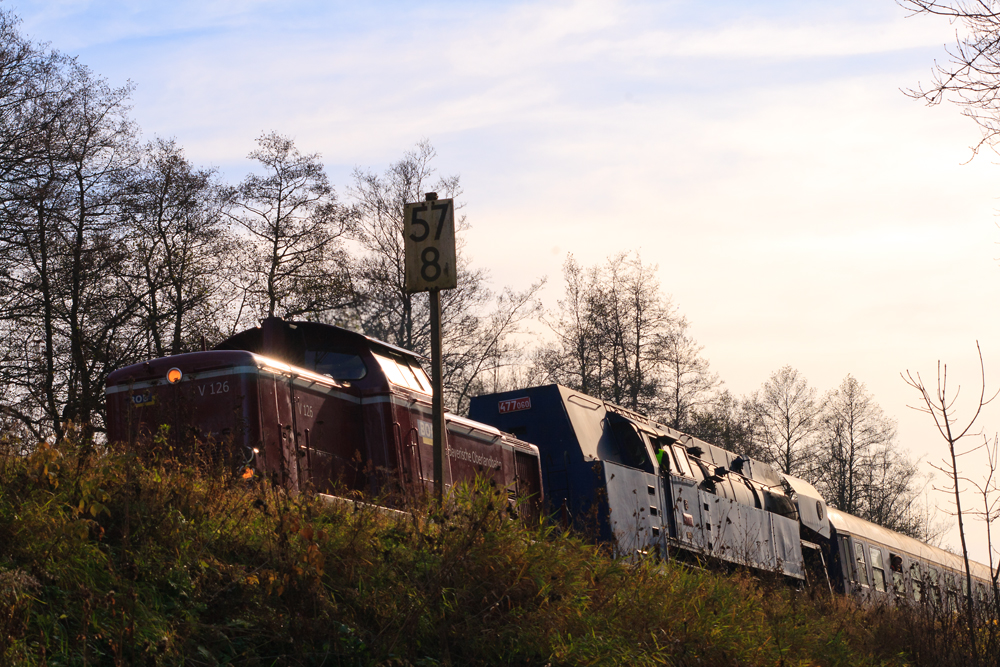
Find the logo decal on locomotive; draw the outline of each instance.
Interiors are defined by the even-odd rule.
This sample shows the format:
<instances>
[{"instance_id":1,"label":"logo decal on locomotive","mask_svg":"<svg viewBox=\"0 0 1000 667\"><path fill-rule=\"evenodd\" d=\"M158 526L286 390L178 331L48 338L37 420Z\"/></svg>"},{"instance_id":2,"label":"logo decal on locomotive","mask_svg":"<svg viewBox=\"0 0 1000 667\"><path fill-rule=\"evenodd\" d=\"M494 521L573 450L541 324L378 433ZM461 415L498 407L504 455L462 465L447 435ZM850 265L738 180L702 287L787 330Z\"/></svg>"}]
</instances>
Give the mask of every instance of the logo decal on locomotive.
<instances>
[{"instance_id":1,"label":"logo decal on locomotive","mask_svg":"<svg viewBox=\"0 0 1000 667\"><path fill-rule=\"evenodd\" d=\"M520 398L505 400L499 402L498 406L500 414L531 409L531 404L530 397L524 397Z\"/></svg>"},{"instance_id":2,"label":"logo decal on locomotive","mask_svg":"<svg viewBox=\"0 0 1000 667\"><path fill-rule=\"evenodd\" d=\"M418 434L425 445L433 445L433 426L431 422L422 420L417 420L417 426Z\"/></svg>"},{"instance_id":3,"label":"logo decal on locomotive","mask_svg":"<svg viewBox=\"0 0 1000 667\"><path fill-rule=\"evenodd\" d=\"M132 395L131 399L134 406L137 407L141 407L155 404L155 397L150 391L145 393L140 393Z\"/></svg>"},{"instance_id":4,"label":"logo decal on locomotive","mask_svg":"<svg viewBox=\"0 0 1000 667\"><path fill-rule=\"evenodd\" d=\"M450 458L463 460L475 465L493 467L491 468L501 469L501 463L499 459L488 457L474 452L448 447L448 455Z\"/></svg>"}]
</instances>

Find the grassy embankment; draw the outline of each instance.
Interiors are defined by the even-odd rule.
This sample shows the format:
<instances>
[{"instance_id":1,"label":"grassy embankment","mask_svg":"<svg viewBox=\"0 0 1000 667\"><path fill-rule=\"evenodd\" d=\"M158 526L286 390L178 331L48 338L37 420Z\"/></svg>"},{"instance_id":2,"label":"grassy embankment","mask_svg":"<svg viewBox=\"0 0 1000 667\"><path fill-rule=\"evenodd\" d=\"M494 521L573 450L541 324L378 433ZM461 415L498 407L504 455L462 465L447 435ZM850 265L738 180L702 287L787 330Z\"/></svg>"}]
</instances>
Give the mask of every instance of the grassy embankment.
<instances>
[{"instance_id":1,"label":"grassy embankment","mask_svg":"<svg viewBox=\"0 0 1000 667\"><path fill-rule=\"evenodd\" d=\"M962 664L954 621L890 609L863 610L845 599L799 591L739 574L726 576L650 561L632 565L611 559L581 538L553 527L508 520L506 498L487 492L461 493L449 510L417 513L400 518L327 506L306 494L293 499L263 483L243 480L212 464L171 453L145 462L127 450L98 454L74 440L40 447L29 456L0 456L0 654L5 665L216 665L849 665Z\"/></svg>"}]
</instances>

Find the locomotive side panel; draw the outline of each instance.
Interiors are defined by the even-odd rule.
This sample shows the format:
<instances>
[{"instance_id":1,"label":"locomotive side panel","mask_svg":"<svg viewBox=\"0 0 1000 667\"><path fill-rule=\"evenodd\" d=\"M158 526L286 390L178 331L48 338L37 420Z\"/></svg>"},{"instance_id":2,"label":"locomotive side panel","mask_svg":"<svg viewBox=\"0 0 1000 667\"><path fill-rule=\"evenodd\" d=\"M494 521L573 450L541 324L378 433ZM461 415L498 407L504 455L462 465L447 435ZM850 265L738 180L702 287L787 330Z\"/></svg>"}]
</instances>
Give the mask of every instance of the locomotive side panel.
<instances>
[{"instance_id":1,"label":"locomotive side panel","mask_svg":"<svg viewBox=\"0 0 1000 667\"><path fill-rule=\"evenodd\" d=\"M550 385L524 390L471 398L469 419L489 424L522 440L539 446L542 484L550 511L557 511L568 520L578 517L581 521L597 502L594 461L585 457L567 412L560 387ZM577 407L581 410L597 410L600 404L588 397L589 403Z\"/></svg>"},{"instance_id":2,"label":"locomotive side panel","mask_svg":"<svg viewBox=\"0 0 1000 667\"><path fill-rule=\"evenodd\" d=\"M537 500L537 504L541 504L544 500L540 466L540 457L534 453L530 453L519 450L513 450L514 464L518 494L523 497L529 497Z\"/></svg>"},{"instance_id":3,"label":"locomotive side panel","mask_svg":"<svg viewBox=\"0 0 1000 667\"><path fill-rule=\"evenodd\" d=\"M504 454L498 438L493 442L479 438L463 429L455 428L453 424L448 424L447 453L453 480L474 480L477 476L491 481L500 488L508 487L504 472L511 471L511 490L513 490L513 476L510 463L505 471Z\"/></svg>"},{"instance_id":4,"label":"locomotive side panel","mask_svg":"<svg viewBox=\"0 0 1000 667\"><path fill-rule=\"evenodd\" d=\"M595 465L595 471L600 468L607 494L608 520L617 547L622 554L644 552L652 546L659 554L666 554L667 533L661 485L656 475L611 462L603 462Z\"/></svg>"},{"instance_id":5,"label":"locomotive side panel","mask_svg":"<svg viewBox=\"0 0 1000 667\"><path fill-rule=\"evenodd\" d=\"M172 447L186 446L196 438L203 441L211 437L214 441L231 443L249 463L252 450L259 438L259 417L256 367L247 365L249 355L217 355L207 357L190 354L156 360L118 370L110 375L106 390L109 441L136 442L141 438L149 444L151 436L166 426L165 434ZM166 377L171 370L179 371L179 381L172 383Z\"/></svg>"}]
</instances>

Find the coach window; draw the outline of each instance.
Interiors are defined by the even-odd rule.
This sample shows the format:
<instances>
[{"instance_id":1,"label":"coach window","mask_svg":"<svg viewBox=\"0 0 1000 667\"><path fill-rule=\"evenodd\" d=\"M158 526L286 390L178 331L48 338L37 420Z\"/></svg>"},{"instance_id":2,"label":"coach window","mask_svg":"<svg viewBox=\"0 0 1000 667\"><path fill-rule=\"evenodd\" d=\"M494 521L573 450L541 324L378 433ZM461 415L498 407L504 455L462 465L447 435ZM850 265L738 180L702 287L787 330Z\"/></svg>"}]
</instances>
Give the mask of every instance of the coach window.
<instances>
[{"instance_id":1,"label":"coach window","mask_svg":"<svg viewBox=\"0 0 1000 667\"><path fill-rule=\"evenodd\" d=\"M868 588L869 586L866 560L864 551L864 547L862 543L855 541L855 556L858 580L862 587Z\"/></svg>"},{"instance_id":2,"label":"coach window","mask_svg":"<svg viewBox=\"0 0 1000 667\"><path fill-rule=\"evenodd\" d=\"M920 602L923 598L923 583L920 565L919 562L912 562L910 568L910 576L913 588L913 596L915 601Z\"/></svg>"},{"instance_id":3,"label":"coach window","mask_svg":"<svg viewBox=\"0 0 1000 667\"><path fill-rule=\"evenodd\" d=\"M943 577L946 593L946 607L949 612L955 612L957 609L957 604L958 592L954 575L946 571Z\"/></svg>"},{"instance_id":4,"label":"coach window","mask_svg":"<svg viewBox=\"0 0 1000 667\"><path fill-rule=\"evenodd\" d=\"M906 591L903 570L902 557L896 554L890 553L890 569L892 573L893 585L895 592L899 595L905 595Z\"/></svg>"},{"instance_id":5,"label":"coach window","mask_svg":"<svg viewBox=\"0 0 1000 667\"><path fill-rule=\"evenodd\" d=\"M882 552L880 548L876 547L871 547L870 552L873 576L873 582L875 589L881 592L886 592L886 581L883 563Z\"/></svg>"},{"instance_id":6,"label":"coach window","mask_svg":"<svg viewBox=\"0 0 1000 667\"><path fill-rule=\"evenodd\" d=\"M928 567L927 572L928 592L931 602L937 605L941 605L941 594L939 584L939 573L934 567Z\"/></svg>"},{"instance_id":7,"label":"coach window","mask_svg":"<svg viewBox=\"0 0 1000 667\"><path fill-rule=\"evenodd\" d=\"M851 552L849 540L848 536L840 536L840 561L845 580L853 582L856 578L853 573L853 569L850 556Z\"/></svg>"}]
</instances>

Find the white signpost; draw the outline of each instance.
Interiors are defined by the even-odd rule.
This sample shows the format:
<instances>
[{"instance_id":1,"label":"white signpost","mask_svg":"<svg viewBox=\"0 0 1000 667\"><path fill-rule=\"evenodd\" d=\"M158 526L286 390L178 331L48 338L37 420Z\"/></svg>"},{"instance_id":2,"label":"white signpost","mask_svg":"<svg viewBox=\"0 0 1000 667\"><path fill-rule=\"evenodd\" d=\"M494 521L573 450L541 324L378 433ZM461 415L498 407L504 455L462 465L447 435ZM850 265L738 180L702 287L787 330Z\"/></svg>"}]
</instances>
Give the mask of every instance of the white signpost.
<instances>
[{"instance_id":1,"label":"white signpost","mask_svg":"<svg viewBox=\"0 0 1000 667\"><path fill-rule=\"evenodd\" d=\"M404 206L404 239L406 274L406 292L411 293L455 288L457 284L454 215L453 199L436 200L434 193L429 193L427 201L420 203L409 203Z\"/></svg>"},{"instance_id":2,"label":"white signpost","mask_svg":"<svg viewBox=\"0 0 1000 667\"><path fill-rule=\"evenodd\" d=\"M445 457L444 440L445 432L441 352L441 321L440 290L457 287L454 215L453 199L438 200L436 193L426 193L424 202L404 204L405 289L407 293L429 291L431 328L434 493L438 502L443 501Z\"/></svg>"}]
</instances>

